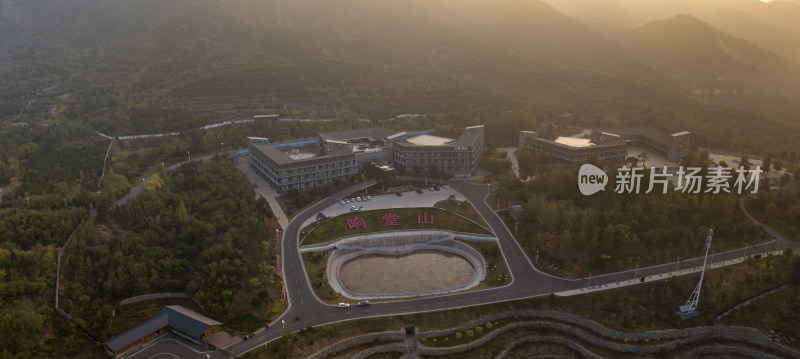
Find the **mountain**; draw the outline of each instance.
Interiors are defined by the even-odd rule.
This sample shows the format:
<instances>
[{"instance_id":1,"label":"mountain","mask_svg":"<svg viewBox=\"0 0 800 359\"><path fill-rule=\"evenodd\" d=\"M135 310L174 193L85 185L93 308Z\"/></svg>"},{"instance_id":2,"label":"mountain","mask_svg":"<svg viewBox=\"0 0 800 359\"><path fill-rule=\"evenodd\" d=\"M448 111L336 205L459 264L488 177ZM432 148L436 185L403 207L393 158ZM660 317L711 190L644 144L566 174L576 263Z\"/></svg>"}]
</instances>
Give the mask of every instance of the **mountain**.
<instances>
[{"instance_id":1,"label":"mountain","mask_svg":"<svg viewBox=\"0 0 800 359\"><path fill-rule=\"evenodd\" d=\"M750 42L726 34L698 19L688 15L679 15L670 19L654 21L632 30L632 40L631 46L651 63L667 70L671 73L696 78L700 77L715 78L735 76L745 78L749 78L764 74L777 67L785 68L790 65L785 59Z\"/></svg>"},{"instance_id":2,"label":"mountain","mask_svg":"<svg viewBox=\"0 0 800 359\"><path fill-rule=\"evenodd\" d=\"M691 15L731 35L755 42L765 48L775 52L788 59L800 63L800 29L796 22L800 15L800 0L782 1L778 0L766 3L758 0L641 0L637 1L615 0L547 0L547 2L565 14L577 17L583 21L587 19L596 19L616 27L632 29L656 20L671 18L680 14ZM588 20L596 24L595 20Z\"/></svg>"},{"instance_id":3,"label":"mountain","mask_svg":"<svg viewBox=\"0 0 800 359\"><path fill-rule=\"evenodd\" d=\"M131 133L144 131L131 120L133 109L150 108L184 111L206 122L231 119L231 111L280 107L291 116L383 118L409 112L447 115L465 125L486 109L497 111L529 109L549 118L561 113L571 113L588 120L614 117L626 124L648 124L675 130L690 129L699 140L715 138L714 129L727 125L735 129L724 141L737 141L754 134L761 139L788 136L791 121L726 99L698 97L691 92L697 83L721 76L758 85L758 95L783 92L783 82L769 83L785 60L746 41L725 34L693 18L681 17L649 23L634 30L601 31L561 12L541 0L301 0L172 0L167 2L152 0L1 0L0 48L0 120L39 121L54 117L86 122L102 132ZM792 98L780 108L791 108Z\"/></svg>"}]
</instances>

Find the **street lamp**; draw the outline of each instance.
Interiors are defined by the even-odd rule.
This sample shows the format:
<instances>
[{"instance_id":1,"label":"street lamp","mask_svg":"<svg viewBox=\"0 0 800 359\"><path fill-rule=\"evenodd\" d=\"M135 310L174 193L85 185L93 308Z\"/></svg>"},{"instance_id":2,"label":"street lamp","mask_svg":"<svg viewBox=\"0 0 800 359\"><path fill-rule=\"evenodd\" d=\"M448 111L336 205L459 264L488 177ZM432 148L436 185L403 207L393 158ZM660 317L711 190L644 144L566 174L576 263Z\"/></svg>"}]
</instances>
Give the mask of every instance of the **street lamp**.
<instances>
[{"instance_id":1,"label":"street lamp","mask_svg":"<svg viewBox=\"0 0 800 359\"><path fill-rule=\"evenodd\" d=\"M28 206L30 209L30 197L26 197Z\"/></svg>"},{"instance_id":2,"label":"street lamp","mask_svg":"<svg viewBox=\"0 0 800 359\"><path fill-rule=\"evenodd\" d=\"M221 142L222 152L223 156L224 154L224 142Z\"/></svg>"},{"instance_id":3,"label":"street lamp","mask_svg":"<svg viewBox=\"0 0 800 359\"><path fill-rule=\"evenodd\" d=\"M62 198L64 202L65 209L67 208L66 197L62 197Z\"/></svg>"},{"instance_id":4,"label":"street lamp","mask_svg":"<svg viewBox=\"0 0 800 359\"><path fill-rule=\"evenodd\" d=\"M188 150L187 149L188 160L191 161L190 151Z\"/></svg>"}]
</instances>

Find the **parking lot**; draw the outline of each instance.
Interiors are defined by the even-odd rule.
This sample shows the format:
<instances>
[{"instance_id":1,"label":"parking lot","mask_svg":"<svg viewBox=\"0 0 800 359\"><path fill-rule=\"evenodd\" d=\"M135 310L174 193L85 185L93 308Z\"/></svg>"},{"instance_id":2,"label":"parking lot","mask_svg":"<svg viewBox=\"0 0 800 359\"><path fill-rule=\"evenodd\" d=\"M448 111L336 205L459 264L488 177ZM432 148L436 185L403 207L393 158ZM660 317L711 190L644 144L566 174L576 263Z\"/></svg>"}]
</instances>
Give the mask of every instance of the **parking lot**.
<instances>
[{"instance_id":1,"label":"parking lot","mask_svg":"<svg viewBox=\"0 0 800 359\"><path fill-rule=\"evenodd\" d=\"M439 191L432 191L428 188L424 189L421 194L414 191L406 191L402 192L402 196L398 196L394 193L377 196L372 196L372 200L363 202L348 203L344 205L336 204L325 209L321 212L328 217L333 217L352 212L350 207L354 205L357 207L363 206L365 210L370 210L390 208L432 207L436 202L448 199L449 196L455 195L457 200L464 200L465 198L455 191L451 189L445 189L441 187ZM303 227L311 223L316 219L312 218L302 224ZM336 198L340 200L344 198Z\"/></svg>"}]
</instances>

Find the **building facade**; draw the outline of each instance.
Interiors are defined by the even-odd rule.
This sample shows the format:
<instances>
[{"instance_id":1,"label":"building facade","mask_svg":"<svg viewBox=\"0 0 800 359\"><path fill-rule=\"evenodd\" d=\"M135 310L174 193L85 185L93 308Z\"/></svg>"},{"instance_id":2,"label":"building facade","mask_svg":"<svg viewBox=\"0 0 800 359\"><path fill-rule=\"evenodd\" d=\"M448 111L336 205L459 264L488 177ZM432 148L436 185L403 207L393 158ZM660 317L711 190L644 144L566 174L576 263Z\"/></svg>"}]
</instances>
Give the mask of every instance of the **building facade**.
<instances>
[{"instance_id":1,"label":"building facade","mask_svg":"<svg viewBox=\"0 0 800 359\"><path fill-rule=\"evenodd\" d=\"M393 142L393 161L396 167L403 170L406 174L417 174L426 175L445 174L451 176L469 176L473 174L481 159L484 149L484 125L466 127L460 138L454 140L435 136L423 135L407 138L402 141Z\"/></svg>"},{"instance_id":2,"label":"building facade","mask_svg":"<svg viewBox=\"0 0 800 359\"><path fill-rule=\"evenodd\" d=\"M348 181L370 163L379 164L371 169L379 168L382 175L395 173L394 167L401 168L408 174L433 175L468 176L472 174L479 163L484 150L484 126L467 127L458 139L453 139L423 134L412 136L405 132L395 132L382 128L364 128L333 132L320 133L313 143L312 153L303 153L296 149L287 151L279 148L287 144L273 145L265 138L249 137L249 165L279 193L295 189L301 190L330 185Z\"/></svg>"},{"instance_id":3,"label":"building facade","mask_svg":"<svg viewBox=\"0 0 800 359\"><path fill-rule=\"evenodd\" d=\"M293 189L301 190L330 185L339 182L346 182L359 172L353 152L347 149L338 149L324 155L307 158L295 158L269 144L250 142L249 146L249 165L279 193L286 192Z\"/></svg>"},{"instance_id":4,"label":"building facade","mask_svg":"<svg viewBox=\"0 0 800 359\"><path fill-rule=\"evenodd\" d=\"M540 138L536 132L526 131L521 131L519 138L519 148L533 151L549 153L553 157L570 162L582 162L594 157L608 164L617 164L624 163L627 156L627 146L640 145L648 147L664 155L669 161L680 162L689 152L690 132L685 131L669 134L651 127L622 127L624 128L594 129L588 137L560 137L555 140Z\"/></svg>"}]
</instances>

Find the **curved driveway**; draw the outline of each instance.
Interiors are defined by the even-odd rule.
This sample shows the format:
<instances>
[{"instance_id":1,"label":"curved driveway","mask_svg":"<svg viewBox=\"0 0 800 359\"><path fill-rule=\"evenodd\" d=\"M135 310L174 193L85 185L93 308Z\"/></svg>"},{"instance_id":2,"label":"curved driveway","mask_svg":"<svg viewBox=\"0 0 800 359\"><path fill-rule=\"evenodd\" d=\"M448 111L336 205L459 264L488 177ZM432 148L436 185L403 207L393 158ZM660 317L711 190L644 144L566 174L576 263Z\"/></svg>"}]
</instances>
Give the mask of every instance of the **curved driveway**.
<instances>
[{"instance_id":1,"label":"curved driveway","mask_svg":"<svg viewBox=\"0 0 800 359\"><path fill-rule=\"evenodd\" d=\"M512 277L512 283L504 287L417 299L375 303L367 307L352 307L348 309L340 309L322 302L317 299L309 283L298 249L298 236L301 224L324 209L337 203L336 198L343 197L360 189L363 185L350 187L312 206L294 218L284 233L283 244L284 261L283 266L289 295L290 307L282 317L271 324L266 330L262 329L252 338L238 343L226 349L232 354L240 355L266 342L277 338L282 334L281 320L285 320L286 330L295 331L310 326L317 326L334 322L379 316L397 315L478 305L524 298L566 290L579 288L582 283L578 280L565 280L542 273L535 269L510 232L488 205L484 201L487 191L487 186L474 184L462 181L452 181L449 185L467 198L495 232Z\"/></svg>"},{"instance_id":2,"label":"curved driveway","mask_svg":"<svg viewBox=\"0 0 800 359\"><path fill-rule=\"evenodd\" d=\"M283 245L284 260L283 271L286 277L290 306L283 316L269 326L256 332L254 337L226 348L231 354L240 355L282 335L281 320L285 320L287 331L296 331L309 326L317 326L342 321L371 317L397 315L458 308L533 297L558 292L579 289L585 285L582 280L567 280L538 271L505 225L484 200L488 192L488 186L461 181L451 181L450 186L466 197L489 225L496 236L512 277L512 283L503 287L417 299L375 303L367 307L352 307L348 309L340 309L320 301L315 295L308 280L298 248L299 232L302 224L326 208L336 204L337 200L361 189L370 183L363 183L349 187L317 203L295 217L284 232ZM703 258L699 257L686 260L680 263L670 263L638 269L638 276L648 279L653 276L701 266ZM613 283L633 279L633 270L591 277L592 287L603 288ZM746 249L747 254L765 253L777 249L776 241ZM713 262L742 257L745 249L739 249L715 255ZM786 246L798 247L786 242Z\"/></svg>"}]
</instances>

